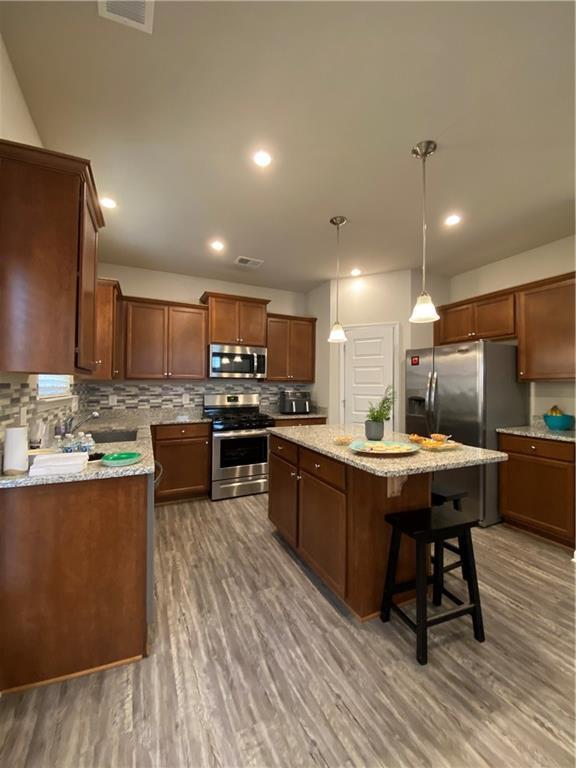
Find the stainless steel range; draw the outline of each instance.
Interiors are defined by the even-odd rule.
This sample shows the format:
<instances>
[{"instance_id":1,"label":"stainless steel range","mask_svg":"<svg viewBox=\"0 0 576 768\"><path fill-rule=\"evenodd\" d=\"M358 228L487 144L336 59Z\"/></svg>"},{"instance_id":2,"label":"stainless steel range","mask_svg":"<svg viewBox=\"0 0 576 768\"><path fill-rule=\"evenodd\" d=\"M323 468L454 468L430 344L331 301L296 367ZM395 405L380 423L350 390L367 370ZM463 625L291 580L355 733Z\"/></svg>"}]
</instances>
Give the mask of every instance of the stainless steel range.
<instances>
[{"instance_id":1,"label":"stainless steel range","mask_svg":"<svg viewBox=\"0 0 576 768\"><path fill-rule=\"evenodd\" d=\"M259 394L243 394L233 395L221 394L219 395L205 395L204 400L204 415L212 419L213 427L212 456L212 476L211 499L216 500L264 492L268 491L268 434L266 427L274 425L272 418L259 411Z\"/></svg>"}]
</instances>

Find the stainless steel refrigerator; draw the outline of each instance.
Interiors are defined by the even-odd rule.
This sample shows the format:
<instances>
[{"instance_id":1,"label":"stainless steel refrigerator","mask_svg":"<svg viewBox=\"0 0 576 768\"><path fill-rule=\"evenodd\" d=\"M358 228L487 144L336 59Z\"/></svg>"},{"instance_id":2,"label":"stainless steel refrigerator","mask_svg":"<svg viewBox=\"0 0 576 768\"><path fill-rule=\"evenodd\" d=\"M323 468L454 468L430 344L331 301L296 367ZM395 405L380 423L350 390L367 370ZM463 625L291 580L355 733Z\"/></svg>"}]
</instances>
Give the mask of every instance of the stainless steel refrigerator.
<instances>
[{"instance_id":1,"label":"stainless steel refrigerator","mask_svg":"<svg viewBox=\"0 0 576 768\"><path fill-rule=\"evenodd\" d=\"M496 427L517 426L529 423L529 383L517 381L516 348L514 344L481 340L407 351L405 384L406 388L406 432L425 435L435 432L452 435L454 440L470 445L492 449L497 449ZM464 490L469 494L463 501L464 510L477 513L482 526L488 526L501 520L498 510L498 465L486 465L434 473L433 485L451 490Z\"/></svg>"}]
</instances>

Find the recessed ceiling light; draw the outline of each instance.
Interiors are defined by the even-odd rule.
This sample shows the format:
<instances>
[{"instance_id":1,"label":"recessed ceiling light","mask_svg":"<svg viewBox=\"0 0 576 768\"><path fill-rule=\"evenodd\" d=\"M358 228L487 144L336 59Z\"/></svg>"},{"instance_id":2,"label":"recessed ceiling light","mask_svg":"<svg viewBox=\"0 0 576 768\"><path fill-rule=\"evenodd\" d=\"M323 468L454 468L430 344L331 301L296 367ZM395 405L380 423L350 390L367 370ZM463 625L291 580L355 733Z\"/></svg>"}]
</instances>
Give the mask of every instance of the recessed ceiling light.
<instances>
[{"instance_id":1,"label":"recessed ceiling light","mask_svg":"<svg viewBox=\"0 0 576 768\"><path fill-rule=\"evenodd\" d=\"M264 150L258 150L253 156L253 160L258 166L262 167L266 167L271 164L272 158L270 154Z\"/></svg>"},{"instance_id":2,"label":"recessed ceiling light","mask_svg":"<svg viewBox=\"0 0 576 768\"><path fill-rule=\"evenodd\" d=\"M361 271L359 268L355 268L351 270L351 276L356 277L360 275L361 275Z\"/></svg>"},{"instance_id":3,"label":"recessed ceiling light","mask_svg":"<svg viewBox=\"0 0 576 768\"><path fill-rule=\"evenodd\" d=\"M456 225L461 222L461 216L457 214L452 214L448 216L447 216L445 220L445 224L448 226L452 226Z\"/></svg>"},{"instance_id":4,"label":"recessed ceiling light","mask_svg":"<svg viewBox=\"0 0 576 768\"><path fill-rule=\"evenodd\" d=\"M220 240L216 239L211 241L209 245L214 251L219 252L223 251L225 246L224 247L224 243Z\"/></svg>"},{"instance_id":5,"label":"recessed ceiling light","mask_svg":"<svg viewBox=\"0 0 576 768\"><path fill-rule=\"evenodd\" d=\"M110 209L116 208L118 206L117 205L116 201L110 198L105 197L100 199L100 204L104 207Z\"/></svg>"}]
</instances>

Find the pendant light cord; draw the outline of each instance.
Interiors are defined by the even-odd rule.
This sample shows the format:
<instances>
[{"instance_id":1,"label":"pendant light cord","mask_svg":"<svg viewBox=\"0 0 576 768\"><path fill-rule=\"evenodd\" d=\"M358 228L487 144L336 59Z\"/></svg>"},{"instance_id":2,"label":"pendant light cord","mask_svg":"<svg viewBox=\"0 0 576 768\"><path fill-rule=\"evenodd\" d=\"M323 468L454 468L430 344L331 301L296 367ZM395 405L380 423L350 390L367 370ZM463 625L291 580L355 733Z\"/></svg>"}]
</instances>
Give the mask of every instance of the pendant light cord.
<instances>
[{"instance_id":1,"label":"pendant light cord","mask_svg":"<svg viewBox=\"0 0 576 768\"><path fill-rule=\"evenodd\" d=\"M336 323L339 323L339 252L340 230L340 223L337 226L337 274L336 297Z\"/></svg>"},{"instance_id":2,"label":"pendant light cord","mask_svg":"<svg viewBox=\"0 0 576 768\"><path fill-rule=\"evenodd\" d=\"M422 293L426 293L426 236L427 232L426 211L426 157L422 157L422 245L423 250L422 255Z\"/></svg>"}]
</instances>

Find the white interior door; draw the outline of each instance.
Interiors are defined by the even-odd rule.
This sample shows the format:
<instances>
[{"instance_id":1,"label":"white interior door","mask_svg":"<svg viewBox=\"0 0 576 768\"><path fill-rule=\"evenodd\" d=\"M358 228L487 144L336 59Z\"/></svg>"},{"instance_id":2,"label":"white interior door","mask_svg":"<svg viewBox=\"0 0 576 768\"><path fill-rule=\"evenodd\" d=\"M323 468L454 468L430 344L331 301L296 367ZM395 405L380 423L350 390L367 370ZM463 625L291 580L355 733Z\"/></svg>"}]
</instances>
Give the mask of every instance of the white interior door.
<instances>
[{"instance_id":1,"label":"white interior door","mask_svg":"<svg viewBox=\"0 0 576 768\"><path fill-rule=\"evenodd\" d=\"M343 361L343 417L346 424L364 423L370 403L376 404L383 396L386 389L390 384L398 392L396 377L396 345L398 329L396 325L390 324L350 327L345 329L348 340L344 346ZM391 421L385 423L385 435L395 430L396 416L393 408Z\"/></svg>"}]
</instances>

